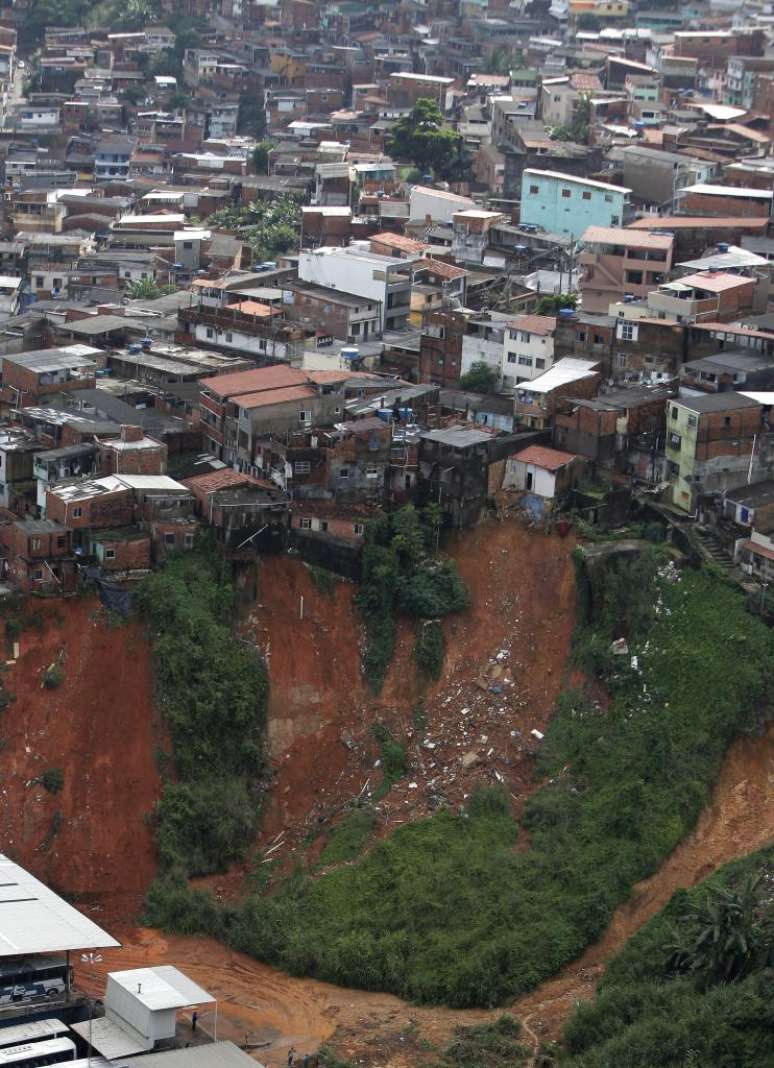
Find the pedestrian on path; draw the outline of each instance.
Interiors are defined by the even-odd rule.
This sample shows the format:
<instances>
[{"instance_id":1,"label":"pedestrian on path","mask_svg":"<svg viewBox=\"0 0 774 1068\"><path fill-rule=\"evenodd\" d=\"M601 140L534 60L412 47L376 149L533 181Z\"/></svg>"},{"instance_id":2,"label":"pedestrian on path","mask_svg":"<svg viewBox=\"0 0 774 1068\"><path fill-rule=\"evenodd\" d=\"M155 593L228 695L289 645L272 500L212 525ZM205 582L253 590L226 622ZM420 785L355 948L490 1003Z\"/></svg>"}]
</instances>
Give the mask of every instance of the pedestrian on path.
<instances>
[{"instance_id":1,"label":"pedestrian on path","mask_svg":"<svg viewBox=\"0 0 774 1068\"><path fill-rule=\"evenodd\" d=\"M192 1032L196 1031L198 1019L198 1013L195 1009L192 1014L191 1026Z\"/></svg>"}]
</instances>

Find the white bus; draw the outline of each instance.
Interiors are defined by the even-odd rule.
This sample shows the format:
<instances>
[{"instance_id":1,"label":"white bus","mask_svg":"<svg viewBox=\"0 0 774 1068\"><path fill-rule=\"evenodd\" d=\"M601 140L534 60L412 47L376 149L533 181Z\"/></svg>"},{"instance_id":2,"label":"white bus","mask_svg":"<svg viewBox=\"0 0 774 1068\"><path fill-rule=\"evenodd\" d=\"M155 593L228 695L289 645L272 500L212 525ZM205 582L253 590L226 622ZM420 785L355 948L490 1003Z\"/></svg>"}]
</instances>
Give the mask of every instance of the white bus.
<instances>
[{"instance_id":1,"label":"white bus","mask_svg":"<svg viewBox=\"0 0 774 1068\"><path fill-rule=\"evenodd\" d=\"M64 1037L43 1041L26 1043L0 1049L0 1068L11 1068L11 1066L21 1066L21 1068L40 1068L44 1066L65 1064L76 1060L76 1047L73 1041Z\"/></svg>"},{"instance_id":2,"label":"white bus","mask_svg":"<svg viewBox=\"0 0 774 1068\"><path fill-rule=\"evenodd\" d=\"M55 1018L36 1019L30 1020L24 1023L7 1027L0 1029L0 1047L18 1045L43 1039L48 1040L68 1033L70 1028L60 1020Z\"/></svg>"},{"instance_id":3,"label":"white bus","mask_svg":"<svg viewBox=\"0 0 774 1068\"><path fill-rule=\"evenodd\" d=\"M63 958L49 957L30 957L4 960L0 965L0 1005L47 999L54 1000L64 1000L71 970Z\"/></svg>"}]
</instances>

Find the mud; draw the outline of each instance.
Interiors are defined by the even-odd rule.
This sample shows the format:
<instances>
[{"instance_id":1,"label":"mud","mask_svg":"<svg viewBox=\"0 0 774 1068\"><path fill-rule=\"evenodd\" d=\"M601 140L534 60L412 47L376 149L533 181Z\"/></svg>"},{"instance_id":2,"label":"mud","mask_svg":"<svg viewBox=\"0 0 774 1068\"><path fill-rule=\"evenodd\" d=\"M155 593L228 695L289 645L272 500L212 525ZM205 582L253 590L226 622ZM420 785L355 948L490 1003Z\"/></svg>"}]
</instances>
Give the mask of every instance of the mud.
<instances>
[{"instance_id":1,"label":"mud","mask_svg":"<svg viewBox=\"0 0 774 1068\"><path fill-rule=\"evenodd\" d=\"M13 857L43 880L78 901L91 903L97 923L134 914L156 869L152 831L144 819L161 793L154 753L162 738L154 721L150 650L141 630L137 625L111 626L95 599L80 598L54 602L29 602L26 614L34 619L20 635L18 660L7 664L3 684L16 698L0 715L0 851ZM48 793L38 782L44 770L59 767L64 771L64 787L56 794ZM63 680L54 690L43 687L42 674L54 661L61 664Z\"/></svg>"}]
</instances>

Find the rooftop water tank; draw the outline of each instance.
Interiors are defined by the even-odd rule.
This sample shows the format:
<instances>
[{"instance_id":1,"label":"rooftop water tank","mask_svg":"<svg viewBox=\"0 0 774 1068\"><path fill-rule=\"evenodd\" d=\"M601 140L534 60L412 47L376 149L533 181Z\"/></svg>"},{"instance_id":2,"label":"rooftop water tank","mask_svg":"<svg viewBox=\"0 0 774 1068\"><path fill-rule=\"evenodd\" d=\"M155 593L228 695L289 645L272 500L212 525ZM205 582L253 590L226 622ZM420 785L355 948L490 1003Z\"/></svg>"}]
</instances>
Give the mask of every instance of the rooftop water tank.
<instances>
[{"instance_id":1,"label":"rooftop water tank","mask_svg":"<svg viewBox=\"0 0 774 1068\"><path fill-rule=\"evenodd\" d=\"M558 314L560 319L570 319L574 318L575 314L575 310L572 308L561 308Z\"/></svg>"}]
</instances>

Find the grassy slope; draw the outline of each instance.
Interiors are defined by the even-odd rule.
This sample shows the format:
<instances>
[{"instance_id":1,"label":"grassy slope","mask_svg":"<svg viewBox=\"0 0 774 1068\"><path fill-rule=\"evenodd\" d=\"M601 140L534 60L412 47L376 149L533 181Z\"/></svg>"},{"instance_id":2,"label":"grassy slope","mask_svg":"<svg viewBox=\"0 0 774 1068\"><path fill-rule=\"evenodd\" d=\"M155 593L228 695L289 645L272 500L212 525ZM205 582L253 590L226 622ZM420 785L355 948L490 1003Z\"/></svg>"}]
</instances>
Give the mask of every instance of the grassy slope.
<instances>
[{"instance_id":1,"label":"grassy slope","mask_svg":"<svg viewBox=\"0 0 774 1068\"><path fill-rule=\"evenodd\" d=\"M774 969L761 969L739 983L712 987L704 993L688 978L670 978L666 966L678 916L684 916L689 905L705 901L713 885L738 885L752 872L767 871L774 880L774 846L728 865L694 889L681 892L636 935L610 965L594 1003L580 1007L566 1029L567 1054L561 1063L569 1068L608 1068L611 1064L629 1068L687 1068L691 1064L725 1068L770 1068L774 1063Z\"/></svg>"}]
</instances>

